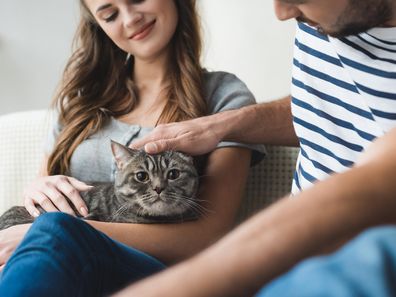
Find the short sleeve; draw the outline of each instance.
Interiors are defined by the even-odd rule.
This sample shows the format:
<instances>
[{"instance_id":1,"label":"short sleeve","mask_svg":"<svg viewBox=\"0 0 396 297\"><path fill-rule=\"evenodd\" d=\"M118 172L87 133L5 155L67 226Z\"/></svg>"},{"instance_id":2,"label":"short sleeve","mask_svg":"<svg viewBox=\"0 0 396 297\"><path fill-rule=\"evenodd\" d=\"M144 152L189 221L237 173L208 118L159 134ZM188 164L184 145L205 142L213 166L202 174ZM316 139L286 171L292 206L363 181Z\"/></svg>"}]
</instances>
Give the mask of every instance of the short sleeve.
<instances>
[{"instance_id":1,"label":"short sleeve","mask_svg":"<svg viewBox=\"0 0 396 297\"><path fill-rule=\"evenodd\" d=\"M205 96L206 96L210 114L218 113L223 111L241 108L249 105L256 104L256 101L253 95L244 83L234 75L226 72L206 72L205 75ZM254 165L262 160L266 153L264 145L257 144L257 145L248 144L233 142L221 142L217 147L244 147L252 150L252 157L251 164Z\"/></svg>"},{"instance_id":2,"label":"short sleeve","mask_svg":"<svg viewBox=\"0 0 396 297\"><path fill-rule=\"evenodd\" d=\"M54 148L57 139L61 131L61 126L59 122L58 114L56 111L52 111L53 113L52 119L52 123L51 123L48 135L44 144L44 151L46 155L50 155L52 152Z\"/></svg>"}]
</instances>

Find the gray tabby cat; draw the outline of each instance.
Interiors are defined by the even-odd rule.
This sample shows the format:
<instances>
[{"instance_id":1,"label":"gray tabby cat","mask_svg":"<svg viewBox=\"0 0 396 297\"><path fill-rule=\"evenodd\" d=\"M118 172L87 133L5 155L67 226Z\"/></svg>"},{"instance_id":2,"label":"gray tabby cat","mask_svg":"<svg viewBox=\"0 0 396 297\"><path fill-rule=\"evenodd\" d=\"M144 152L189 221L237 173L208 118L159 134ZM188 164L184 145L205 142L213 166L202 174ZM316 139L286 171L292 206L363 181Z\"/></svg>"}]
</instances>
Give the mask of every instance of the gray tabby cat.
<instances>
[{"instance_id":1,"label":"gray tabby cat","mask_svg":"<svg viewBox=\"0 0 396 297\"><path fill-rule=\"evenodd\" d=\"M182 153L169 151L156 155L149 155L141 150L134 150L112 141L111 148L118 168L114 183L89 183L95 187L87 192L82 192L81 196L88 206L89 213L86 219L110 222L141 223L173 223L196 219L203 208L198 204L197 195L199 177L197 170L194 165L193 158ZM13 206L0 217L0 230L19 224L30 223L35 220L23 206ZM41 213L45 212L39 205ZM78 213L72 205L74 212Z\"/></svg>"}]
</instances>

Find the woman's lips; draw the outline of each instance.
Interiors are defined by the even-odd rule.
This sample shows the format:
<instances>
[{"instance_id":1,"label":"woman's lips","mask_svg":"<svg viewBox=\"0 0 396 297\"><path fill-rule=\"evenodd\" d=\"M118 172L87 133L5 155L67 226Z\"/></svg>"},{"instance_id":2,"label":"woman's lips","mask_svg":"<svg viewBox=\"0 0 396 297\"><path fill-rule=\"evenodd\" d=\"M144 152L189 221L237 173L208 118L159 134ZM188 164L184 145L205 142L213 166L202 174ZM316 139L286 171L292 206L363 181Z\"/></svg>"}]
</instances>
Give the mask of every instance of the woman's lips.
<instances>
[{"instance_id":1,"label":"woman's lips","mask_svg":"<svg viewBox=\"0 0 396 297\"><path fill-rule=\"evenodd\" d=\"M136 40L140 40L146 37L151 31L156 21L157 20L153 20L141 28L142 29L132 35L129 39Z\"/></svg>"}]
</instances>

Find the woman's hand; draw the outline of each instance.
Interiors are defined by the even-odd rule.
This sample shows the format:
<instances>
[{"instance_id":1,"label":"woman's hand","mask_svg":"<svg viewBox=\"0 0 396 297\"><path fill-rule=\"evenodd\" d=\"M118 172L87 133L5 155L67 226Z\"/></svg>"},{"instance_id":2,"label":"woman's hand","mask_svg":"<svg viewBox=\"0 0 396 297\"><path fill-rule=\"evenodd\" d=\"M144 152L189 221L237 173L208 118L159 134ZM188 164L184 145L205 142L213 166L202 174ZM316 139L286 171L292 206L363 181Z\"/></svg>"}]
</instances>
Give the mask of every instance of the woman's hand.
<instances>
[{"instance_id":1,"label":"woman's hand","mask_svg":"<svg viewBox=\"0 0 396 297\"><path fill-rule=\"evenodd\" d=\"M91 189L92 187L72 177L60 175L55 176L47 176L39 177L34 181L25 189L23 194L25 207L30 214L35 217L39 216L40 212L35 205L38 204L47 212L58 211L64 212L74 216L76 215L69 203L69 199L82 216L88 216L88 210L86 205L79 193L81 191L86 191Z\"/></svg>"},{"instance_id":2,"label":"woman's hand","mask_svg":"<svg viewBox=\"0 0 396 297\"><path fill-rule=\"evenodd\" d=\"M22 240L25 235L30 228L31 224L22 224L20 225L16 225L0 231L0 272L3 268L11 255Z\"/></svg>"}]
</instances>

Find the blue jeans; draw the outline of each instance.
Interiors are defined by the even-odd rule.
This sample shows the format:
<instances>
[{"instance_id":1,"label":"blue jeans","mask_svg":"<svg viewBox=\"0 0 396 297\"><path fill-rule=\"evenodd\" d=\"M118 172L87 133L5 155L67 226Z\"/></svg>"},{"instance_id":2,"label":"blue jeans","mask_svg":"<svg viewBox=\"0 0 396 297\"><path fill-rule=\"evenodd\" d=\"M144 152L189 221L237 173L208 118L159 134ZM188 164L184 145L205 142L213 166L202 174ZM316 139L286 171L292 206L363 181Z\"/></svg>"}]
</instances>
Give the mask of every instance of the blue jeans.
<instances>
[{"instance_id":1,"label":"blue jeans","mask_svg":"<svg viewBox=\"0 0 396 297\"><path fill-rule=\"evenodd\" d=\"M12 297L17 296L41 297L50 296L102 296L107 295L120 289L131 282L141 279L165 268L162 263L150 256L113 240L104 234L98 231L82 220L63 213L48 213L38 217L19 246L9 260L0 278L0 296Z\"/></svg>"},{"instance_id":2,"label":"blue jeans","mask_svg":"<svg viewBox=\"0 0 396 297\"><path fill-rule=\"evenodd\" d=\"M291 297L309 297L313 296L328 297L348 297L352 296L367 297L387 297L396 296L396 226L387 226L370 229L361 234L338 251L331 255L312 258L305 261L299 264L289 272L275 280L261 290L257 296L262 297L280 297L284 296Z\"/></svg>"}]
</instances>

